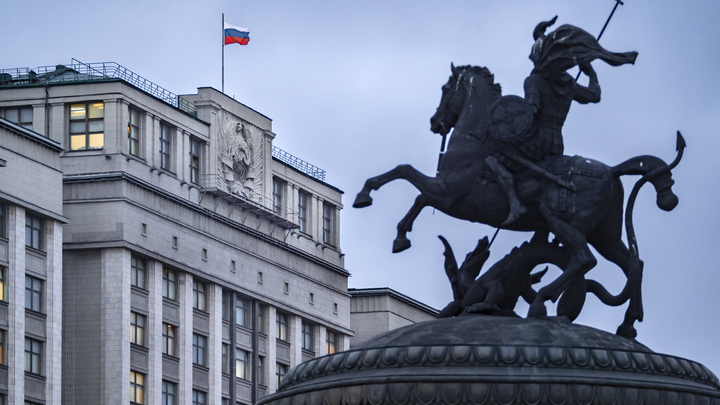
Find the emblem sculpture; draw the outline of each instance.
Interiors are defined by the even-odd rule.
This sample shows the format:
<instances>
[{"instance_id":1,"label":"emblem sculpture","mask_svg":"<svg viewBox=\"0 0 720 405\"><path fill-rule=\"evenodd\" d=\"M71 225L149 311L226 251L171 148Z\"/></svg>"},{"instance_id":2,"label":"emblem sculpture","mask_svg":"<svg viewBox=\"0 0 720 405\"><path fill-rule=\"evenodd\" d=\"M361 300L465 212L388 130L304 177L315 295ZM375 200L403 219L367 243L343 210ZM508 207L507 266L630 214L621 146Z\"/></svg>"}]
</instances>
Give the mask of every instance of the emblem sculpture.
<instances>
[{"instance_id":1,"label":"emblem sculpture","mask_svg":"<svg viewBox=\"0 0 720 405\"><path fill-rule=\"evenodd\" d=\"M531 56L534 68L524 84L525 97L503 96L488 68L472 66L451 67L452 75L445 85L439 107L431 120L431 131L444 136L453 130L447 149L440 162L437 177L428 177L408 165L401 165L382 175L368 179L354 202L356 209L372 204L370 192L395 179L406 179L422 193L398 225L392 252L399 252L411 247L406 236L423 207L431 206L453 217L509 230L535 232L532 241L516 249L476 280L485 257L457 268L453 258L446 261L446 268L455 293L454 300L440 315L454 316L464 312L514 315L513 308L520 295L530 302L529 317L540 318L547 316L545 301L559 301L557 314L573 321L579 314L589 291L610 306L630 302L623 321L616 334L630 338L636 338L635 322L643 319L641 284L643 265L639 258L632 225L632 209L639 187L648 181L655 187L658 207L669 212L679 201L672 189L671 169L679 163L685 143L678 131L677 158L669 165L655 156L638 156L612 167L581 156L564 156L562 128L572 103L598 103L601 95L598 79L591 63L600 60L614 66L634 63L637 52L616 53L605 50L592 35L572 25L563 25L545 36L545 30L556 22L554 18L535 27ZM612 295L597 282L584 278L597 262L587 245L593 246L603 257L619 266L629 279L620 294ZM560 276L536 292L531 286L545 273L530 274L535 265L553 263L564 271ZM623 210L624 194L620 176L642 175L628 199L627 210ZM576 66L589 78L588 86L581 85L566 71ZM624 215L629 248L621 239ZM444 238L446 257L451 258L452 252ZM548 243L549 232L556 238ZM475 257L484 254L476 249Z\"/></svg>"}]
</instances>

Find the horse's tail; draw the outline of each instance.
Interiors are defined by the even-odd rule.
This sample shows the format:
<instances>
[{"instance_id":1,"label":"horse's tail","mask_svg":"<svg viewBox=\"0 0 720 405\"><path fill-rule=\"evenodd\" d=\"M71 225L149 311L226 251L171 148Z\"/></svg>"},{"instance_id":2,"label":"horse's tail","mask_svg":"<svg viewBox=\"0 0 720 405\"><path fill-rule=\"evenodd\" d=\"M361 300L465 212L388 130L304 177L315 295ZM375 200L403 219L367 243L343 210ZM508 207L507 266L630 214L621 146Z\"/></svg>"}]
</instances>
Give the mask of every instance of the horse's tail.
<instances>
[{"instance_id":1,"label":"horse's tail","mask_svg":"<svg viewBox=\"0 0 720 405\"><path fill-rule=\"evenodd\" d=\"M678 197L673 193L671 188L674 183L669 166L662 160L656 157L647 155L632 158L618 165L611 168L612 173L615 178L624 175L643 175L643 178L636 183L640 186L649 181L655 188L657 195L657 203L658 207L666 211L673 210L678 203Z\"/></svg>"}]
</instances>

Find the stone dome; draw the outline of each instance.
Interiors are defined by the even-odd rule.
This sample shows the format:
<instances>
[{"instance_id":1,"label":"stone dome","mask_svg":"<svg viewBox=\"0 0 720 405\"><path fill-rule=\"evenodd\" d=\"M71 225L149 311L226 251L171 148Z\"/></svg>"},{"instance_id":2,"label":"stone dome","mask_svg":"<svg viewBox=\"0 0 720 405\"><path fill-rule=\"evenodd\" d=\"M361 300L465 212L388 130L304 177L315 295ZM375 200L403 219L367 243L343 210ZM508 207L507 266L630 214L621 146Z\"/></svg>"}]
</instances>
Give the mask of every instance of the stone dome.
<instances>
[{"instance_id":1,"label":"stone dome","mask_svg":"<svg viewBox=\"0 0 720 405\"><path fill-rule=\"evenodd\" d=\"M640 343L589 327L553 321L476 315L436 320L412 325L381 334L351 350L317 358L301 364L286 375L278 392L259 401L263 405L485 404L626 405L658 405L695 404L720 405L720 387L717 377L702 364L677 357L655 353Z\"/></svg>"}]
</instances>

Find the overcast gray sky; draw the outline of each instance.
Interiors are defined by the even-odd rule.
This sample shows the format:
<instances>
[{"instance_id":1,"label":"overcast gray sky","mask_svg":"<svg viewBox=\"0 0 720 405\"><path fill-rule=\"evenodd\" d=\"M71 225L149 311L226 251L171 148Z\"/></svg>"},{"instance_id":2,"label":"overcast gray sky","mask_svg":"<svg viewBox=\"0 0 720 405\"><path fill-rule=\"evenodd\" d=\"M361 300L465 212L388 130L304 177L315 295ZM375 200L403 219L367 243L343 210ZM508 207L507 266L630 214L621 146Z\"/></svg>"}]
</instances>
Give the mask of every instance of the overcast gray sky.
<instances>
[{"instance_id":1,"label":"overcast gray sky","mask_svg":"<svg viewBox=\"0 0 720 405\"><path fill-rule=\"evenodd\" d=\"M179 95L207 86L221 88L221 12L230 24L250 28L249 46L230 45L225 49L225 92L273 119L277 146L328 171L327 181L345 191L341 242L352 287L389 287L440 309L452 298L443 269L442 245L435 235L442 234L450 241L458 258L473 249L478 239L495 231L487 226L463 222L427 208L415 222L411 249L396 255L390 253L397 223L410 207L418 192L405 182L393 182L374 194L376 204L361 211L350 207L364 180L405 162L431 176L435 170L440 137L430 132L429 122L450 73L450 63L488 66L506 94L523 95L522 82L533 67L528 59L535 25L558 14L558 25L570 23L597 35L615 3L611 0L419 1L153 1L34 1L4 1L0 24L0 68L31 67L69 63L73 57L85 62L114 61ZM601 41L609 51L639 51L637 64L613 68L601 62L594 63L603 92L601 104L573 105L564 128L566 154L586 156L614 165L636 155L652 154L671 162L675 155L675 131L681 130L689 144L684 160L674 173L680 205L671 213L656 208L652 188L647 186L638 198L634 218L640 252L645 263L644 282L645 322L638 324L639 341L656 351L698 360L720 374L720 352L717 348L720 274L719 267L720 104L718 70L720 63L720 2L710 0L686 2L626 0L616 13ZM606 308L591 296L578 322L613 332L622 320L624 308ZM618 268L602 259L588 277L603 281L614 293L620 291L625 280ZM502 231L493 247L489 264L532 235ZM627 195L635 179L625 182Z\"/></svg>"}]
</instances>

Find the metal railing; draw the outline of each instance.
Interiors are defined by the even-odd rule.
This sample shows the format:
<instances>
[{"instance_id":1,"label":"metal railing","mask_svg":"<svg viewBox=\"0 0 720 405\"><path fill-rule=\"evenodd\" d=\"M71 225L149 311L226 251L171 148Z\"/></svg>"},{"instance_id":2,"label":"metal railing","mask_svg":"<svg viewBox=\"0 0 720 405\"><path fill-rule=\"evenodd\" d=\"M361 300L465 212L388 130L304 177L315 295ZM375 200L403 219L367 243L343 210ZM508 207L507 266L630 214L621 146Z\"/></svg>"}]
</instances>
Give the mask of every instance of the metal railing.
<instances>
[{"instance_id":1,"label":"metal railing","mask_svg":"<svg viewBox=\"0 0 720 405\"><path fill-rule=\"evenodd\" d=\"M54 66L42 66L34 69L24 68L0 69L0 86L42 83L55 83L85 81L97 81L111 79L120 79L177 108L197 118L197 110L194 104L163 88L122 66L114 62L84 63L73 58L69 66L60 65Z\"/></svg>"},{"instance_id":2,"label":"metal railing","mask_svg":"<svg viewBox=\"0 0 720 405\"><path fill-rule=\"evenodd\" d=\"M281 149L273 145L272 156L282 162L292 167L305 174L324 182L326 175L325 171L288 153Z\"/></svg>"}]
</instances>

